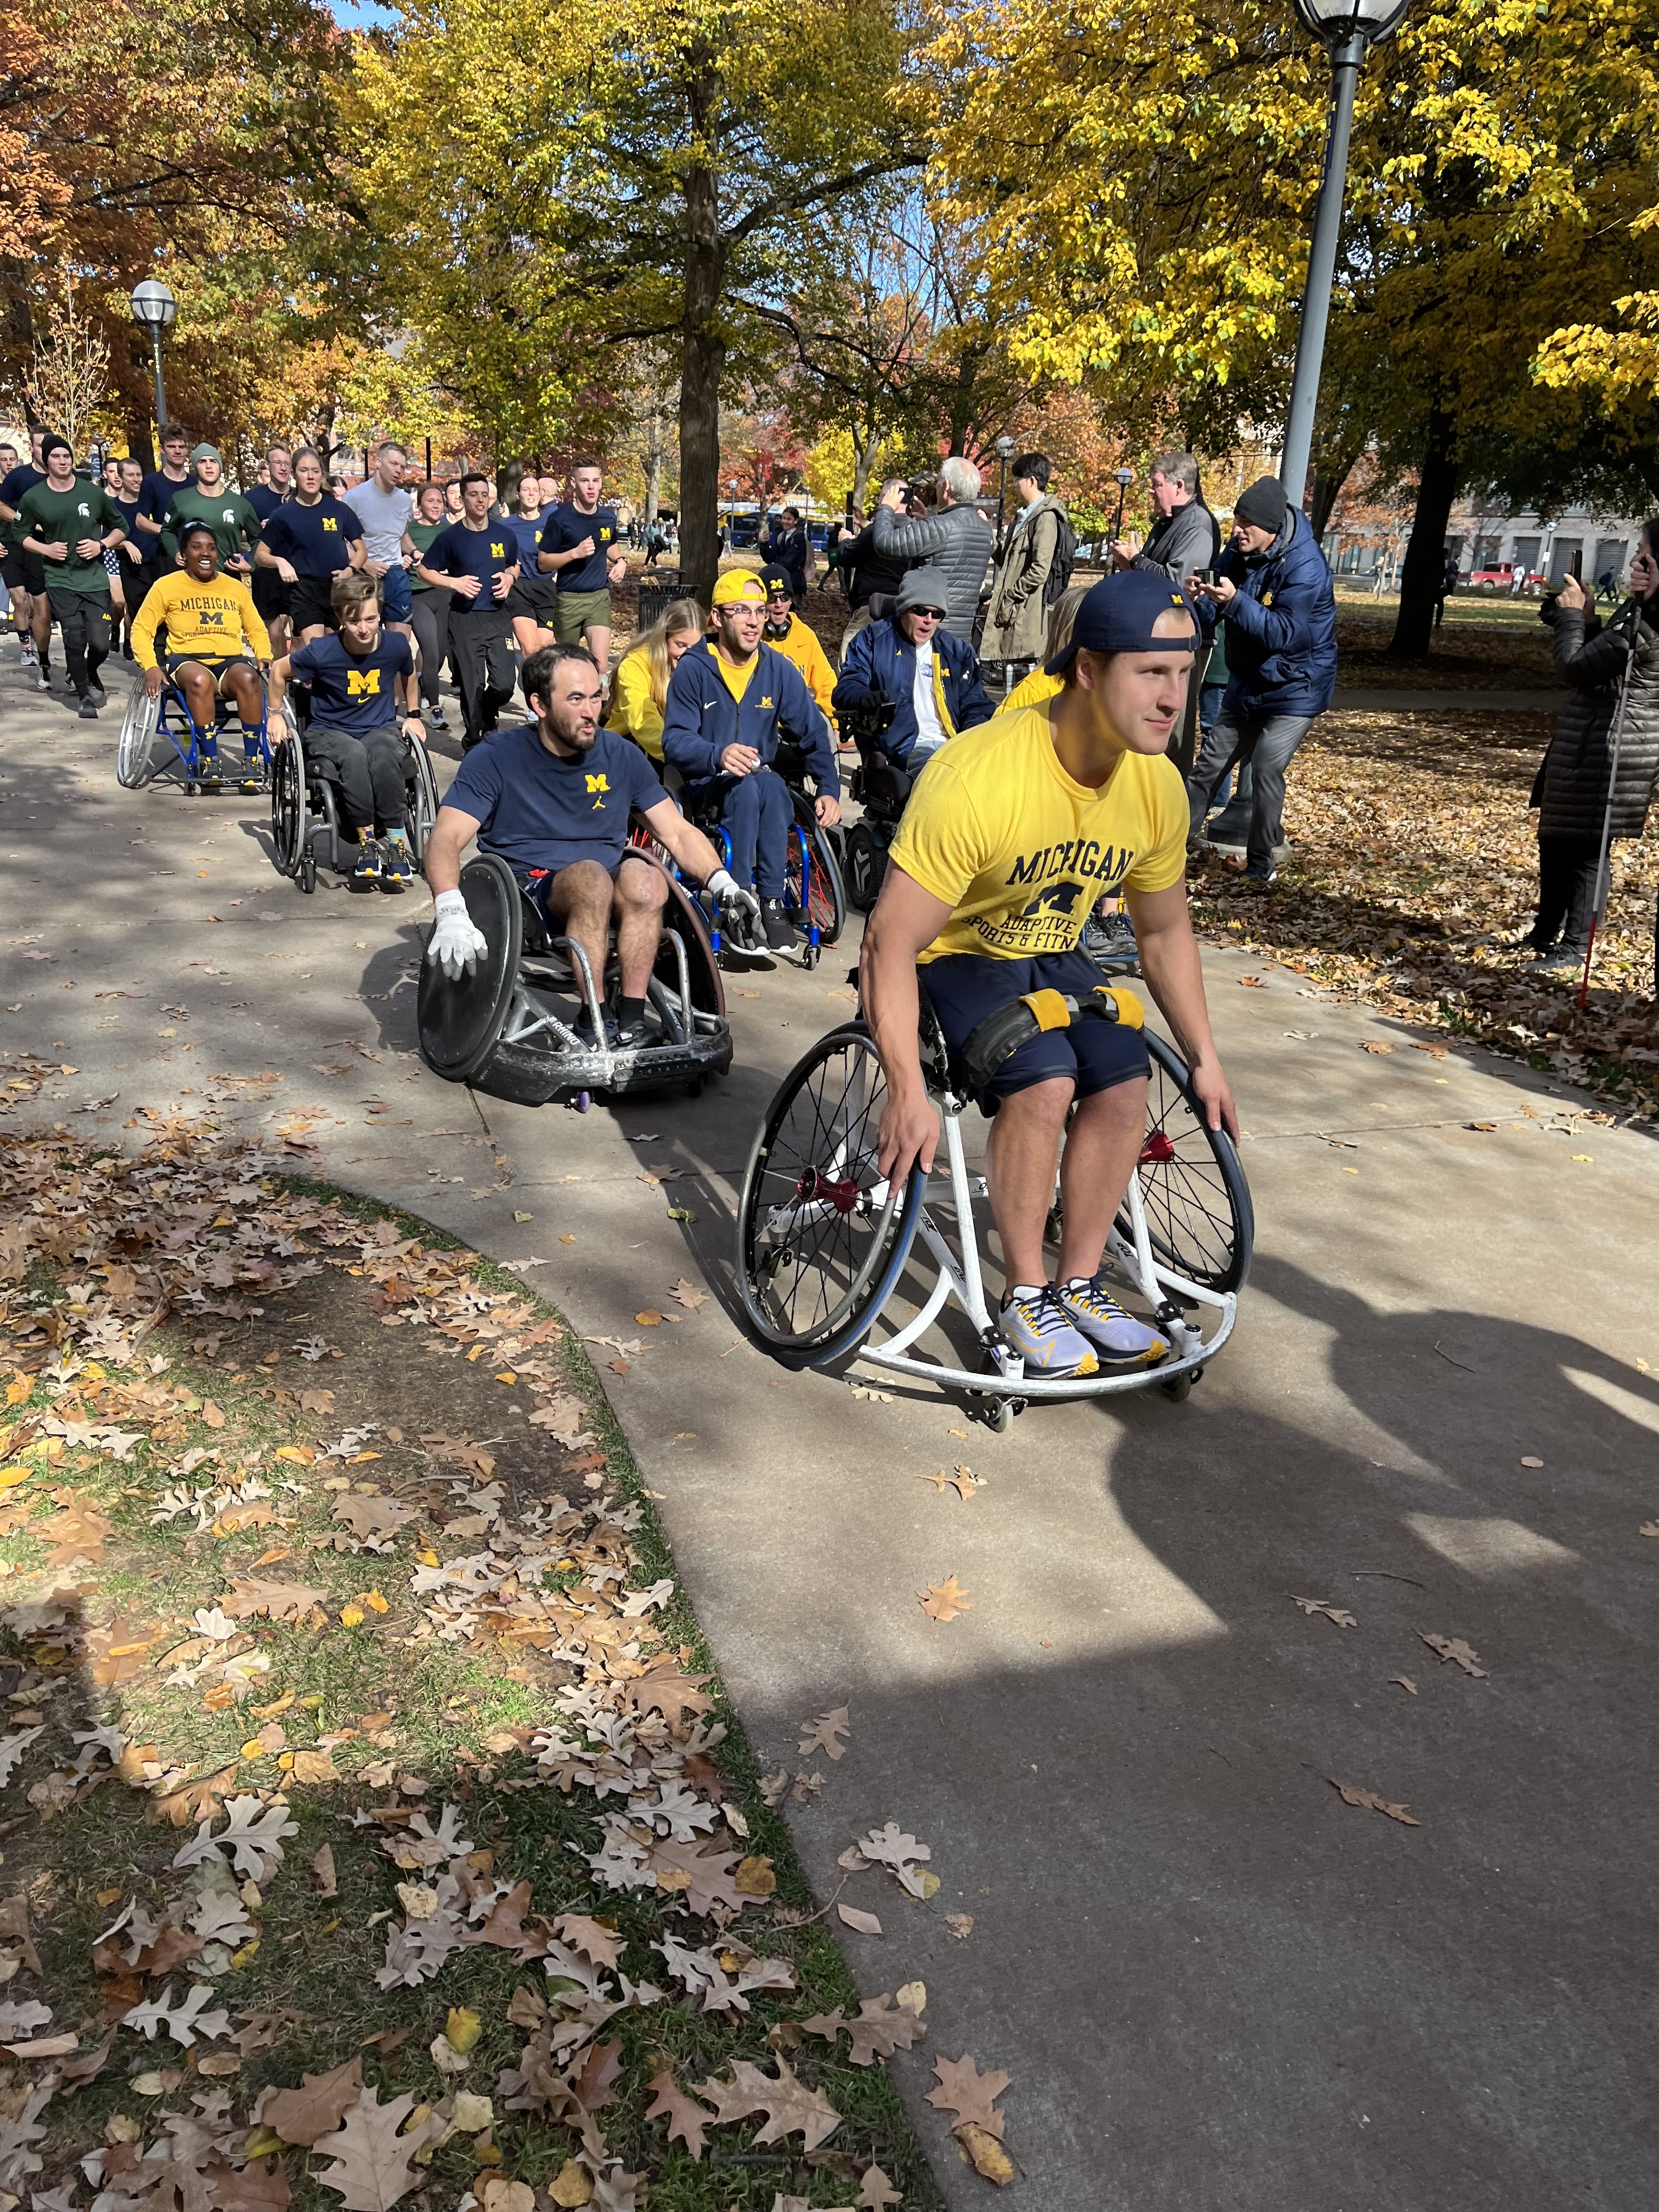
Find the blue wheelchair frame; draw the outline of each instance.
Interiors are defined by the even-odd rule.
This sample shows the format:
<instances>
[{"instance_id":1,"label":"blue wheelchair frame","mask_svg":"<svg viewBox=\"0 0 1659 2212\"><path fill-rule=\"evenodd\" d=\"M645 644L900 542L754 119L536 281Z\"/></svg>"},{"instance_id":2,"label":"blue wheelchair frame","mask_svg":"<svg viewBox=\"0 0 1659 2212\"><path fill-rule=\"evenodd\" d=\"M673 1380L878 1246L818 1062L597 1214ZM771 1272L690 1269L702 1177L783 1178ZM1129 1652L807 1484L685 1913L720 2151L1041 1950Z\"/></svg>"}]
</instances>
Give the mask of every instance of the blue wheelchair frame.
<instances>
[{"instance_id":1,"label":"blue wheelchair frame","mask_svg":"<svg viewBox=\"0 0 1659 2212\"><path fill-rule=\"evenodd\" d=\"M266 733L267 686L260 676L261 708L259 721L252 732L242 721L234 700L218 695L211 732L198 726L181 687L169 673L157 698L149 700L142 682L136 684L128 702L118 746L118 781L126 788L139 788L162 775L175 775L186 795L198 795L212 780L207 773L210 764L219 764L219 782L239 788L250 784L262 792L270 787L272 753ZM218 762L220 737L240 732L244 756L241 776L226 775ZM157 740L165 735L173 754L156 758Z\"/></svg>"}]
</instances>

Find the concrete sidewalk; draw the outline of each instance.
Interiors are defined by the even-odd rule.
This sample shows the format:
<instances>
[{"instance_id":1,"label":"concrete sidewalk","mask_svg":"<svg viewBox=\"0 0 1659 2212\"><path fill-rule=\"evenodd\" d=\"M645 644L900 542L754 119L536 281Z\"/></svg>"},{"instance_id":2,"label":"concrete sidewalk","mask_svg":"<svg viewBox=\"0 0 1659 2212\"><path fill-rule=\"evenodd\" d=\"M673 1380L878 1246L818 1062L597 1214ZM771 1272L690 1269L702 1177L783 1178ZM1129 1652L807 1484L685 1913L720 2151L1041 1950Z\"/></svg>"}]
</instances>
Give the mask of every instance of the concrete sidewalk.
<instances>
[{"instance_id":1,"label":"concrete sidewalk","mask_svg":"<svg viewBox=\"0 0 1659 2212\"><path fill-rule=\"evenodd\" d=\"M94 726L26 692L9 648L0 684L0 849L5 855L0 1043L70 1067L18 1115L115 1133L133 1112L226 1097L246 1121L311 1125L321 1172L418 1212L519 1269L587 1334L641 1343L622 1376L592 1347L674 1543L679 1569L763 1758L825 1779L791 1817L825 1899L847 1843L890 1816L930 1846L942 1890L924 1906L875 1871L850 1877L843 1901L879 1915L883 1936L842 1936L866 1991L927 1981L931 2051L1003 2069L1016 2198L1046 2212L1644 2211L1659 2198L1650 2068L1653 1794L1643 1719L1654 1680L1656 1466L1659 1153L1647 1137L1583 1120L1583 1099L1479 1051L1419 1052L1412 1035L1223 948L1206 961L1217 1029L1242 1107L1260 1238L1237 1335L1183 1407L1157 1395L1029 1413L998 1438L925 1389L861 1399L844 1380L783 1371L750 1347L730 1317L730 1208L751 1135L780 1073L849 1008L842 957L732 979L738 1066L713 1092L590 1113L515 1109L440 1085L413 1055L413 986L426 899L298 893L264 858L260 804L114 785L115 709ZM893 2064L953 2205L987 2201L924 2094L932 2063L921 2051ZM845 1758L796 1757L797 1724L843 1703L852 1709ZM945 1626L922 1614L915 1592L955 1572L973 1608ZM969 1504L921 1479L964 1462L989 1484ZM1416 1827L1342 1800L1333 1782L1408 1807ZM1465 1639L1486 1675L1437 1660L1422 1635ZM666 1294L684 1273L717 1294L687 1315ZM1352 1629L1297 1607L1298 1595L1352 1613Z\"/></svg>"}]
</instances>

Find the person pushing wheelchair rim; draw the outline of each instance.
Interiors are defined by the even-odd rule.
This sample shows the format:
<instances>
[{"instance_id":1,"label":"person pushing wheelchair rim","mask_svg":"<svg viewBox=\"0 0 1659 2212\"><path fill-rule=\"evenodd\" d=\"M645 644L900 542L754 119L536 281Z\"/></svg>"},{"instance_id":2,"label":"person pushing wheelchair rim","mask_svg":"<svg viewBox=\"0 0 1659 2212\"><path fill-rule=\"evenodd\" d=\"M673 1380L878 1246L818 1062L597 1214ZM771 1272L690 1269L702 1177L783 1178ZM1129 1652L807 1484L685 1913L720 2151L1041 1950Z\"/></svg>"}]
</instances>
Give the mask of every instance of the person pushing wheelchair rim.
<instances>
[{"instance_id":1,"label":"person pushing wheelchair rim","mask_svg":"<svg viewBox=\"0 0 1659 2212\"><path fill-rule=\"evenodd\" d=\"M1065 684L1055 698L960 734L937 756L911 795L862 947L861 999L888 1085L878 1136L878 1170L892 1182L932 1167L939 1124L923 1077L918 1039L921 984L950 1048L957 1054L986 1016L1029 994L1058 994L1086 1004L1100 977L1077 943L1097 896L1121 890L1127 896L1146 981L1181 1045L1209 1127L1238 1135L1234 1103L1213 1045L1183 882L1188 809L1184 784L1165 750L1184 701L1199 629L1187 598L1164 577L1128 570L1097 583L1082 600L1070 643L1047 665ZM1116 1303L1100 1278L1104 1247L1144 1142L1149 1059L1138 1024L1082 1020L1041 1030L1006 1060L979 1093L992 1125L987 1178L1006 1278L999 1325L1030 1371L1058 1379L1157 1361L1168 1343ZM1042 1252L1058 1160L1064 1216L1059 1267L1049 1280Z\"/></svg>"},{"instance_id":2,"label":"person pushing wheelchair rim","mask_svg":"<svg viewBox=\"0 0 1659 2212\"><path fill-rule=\"evenodd\" d=\"M466 755L441 810L425 851L425 875L434 896L435 919L427 955L453 981L485 957L489 942L472 921L459 886L460 855L474 836L505 859L524 889L540 906L554 934L568 936L582 947L597 984L605 975L609 929L616 922L621 988L605 1042L625 1050L649 1042L644 1013L669 890L664 871L628 843L630 817L638 811L676 863L711 893L728 928L740 942L757 939L761 919L758 898L734 881L710 842L683 816L658 781L649 757L628 739L600 726L605 686L594 656L583 647L556 644L540 648L524 663L523 685L535 722L499 732Z\"/></svg>"}]
</instances>

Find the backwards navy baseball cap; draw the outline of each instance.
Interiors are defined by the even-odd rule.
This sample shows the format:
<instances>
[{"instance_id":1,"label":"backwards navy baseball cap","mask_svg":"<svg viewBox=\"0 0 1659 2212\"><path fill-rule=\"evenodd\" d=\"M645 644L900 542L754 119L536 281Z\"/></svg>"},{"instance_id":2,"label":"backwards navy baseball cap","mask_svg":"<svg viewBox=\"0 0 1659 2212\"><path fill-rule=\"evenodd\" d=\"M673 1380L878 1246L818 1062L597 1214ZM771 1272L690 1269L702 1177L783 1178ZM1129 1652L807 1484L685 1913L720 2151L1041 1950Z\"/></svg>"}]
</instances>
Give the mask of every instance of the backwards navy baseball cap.
<instances>
[{"instance_id":1,"label":"backwards navy baseball cap","mask_svg":"<svg viewBox=\"0 0 1659 2212\"><path fill-rule=\"evenodd\" d=\"M1044 664L1046 675L1065 676L1079 648L1104 653L1196 650L1200 629L1192 604L1184 592L1163 574L1127 568L1113 574L1094 585L1081 599L1068 644ZM1188 638L1154 635L1153 627L1161 614L1180 610L1193 619L1193 635Z\"/></svg>"}]
</instances>

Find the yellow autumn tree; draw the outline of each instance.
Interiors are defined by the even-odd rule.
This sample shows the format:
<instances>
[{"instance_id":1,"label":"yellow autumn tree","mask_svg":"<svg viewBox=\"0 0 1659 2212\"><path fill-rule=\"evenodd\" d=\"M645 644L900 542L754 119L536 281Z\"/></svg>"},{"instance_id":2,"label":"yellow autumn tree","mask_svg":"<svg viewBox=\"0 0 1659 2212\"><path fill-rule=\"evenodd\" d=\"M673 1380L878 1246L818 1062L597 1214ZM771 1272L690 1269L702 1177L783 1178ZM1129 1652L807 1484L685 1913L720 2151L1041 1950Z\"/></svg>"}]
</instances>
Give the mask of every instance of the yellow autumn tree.
<instances>
[{"instance_id":1,"label":"yellow autumn tree","mask_svg":"<svg viewBox=\"0 0 1659 2212\"><path fill-rule=\"evenodd\" d=\"M942 82L956 88L933 179L947 208L984 228L986 275L1015 354L1036 373L1116 395L1124 409L1165 395L1189 426L1247 413L1271 422L1286 388L1324 139L1328 70L1286 7L1084 0L1063 13L1029 0L977 0L940 17L933 53ZM1395 37L1374 48L1360 82L1350 172L1349 212L1328 350L1322 421L1355 445L1378 445L1389 466L1418 474L1419 503L1397 644L1421 651L1450 501L1463 481L1528 466L1555 489L1570 480L1583 410L1534 382L1527 365L1550 333L1572 322L1603 322L1645 266L1659 291L1659 248L1632 220L1654 202L1656 0L1443 0L1409 11ZM1632 434L1622 453L1604 441L1596 465L1635 468L1643 441Z\"/></svg>"},{"instance_id":2,"label":"yellow autumn tree","mask_svg":"<svg viewBox=\"0 0 1659 2212\"><path fill-rule=\"evenodd\" d=\"M361 150L354 178L377 243L374 293L386 327L412 330L429 358L466 368L474 411L506 424L530 405L564 415L617 404L608 349L628 342L668 343L678 356L684 572L690 586L707 590L715 572L720 400L727 364L772 301L820 252L814 215L921 158L896 88L907 42L895 0L823 0L792 10L763 0L593 0L580 9L548 9L541 0L403 0L400 20L388 37L362 43L348 100Z\"/></svg>"}]
</instances>

